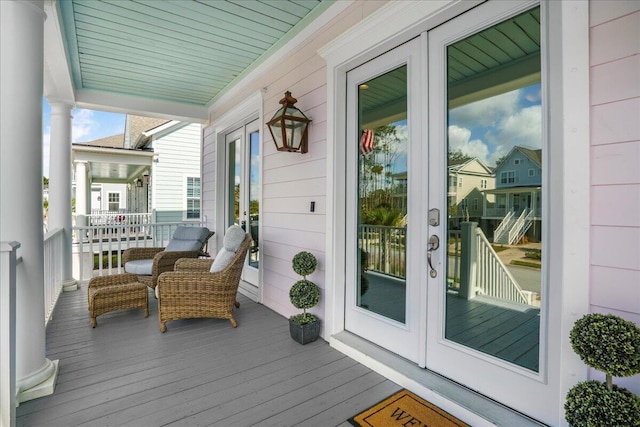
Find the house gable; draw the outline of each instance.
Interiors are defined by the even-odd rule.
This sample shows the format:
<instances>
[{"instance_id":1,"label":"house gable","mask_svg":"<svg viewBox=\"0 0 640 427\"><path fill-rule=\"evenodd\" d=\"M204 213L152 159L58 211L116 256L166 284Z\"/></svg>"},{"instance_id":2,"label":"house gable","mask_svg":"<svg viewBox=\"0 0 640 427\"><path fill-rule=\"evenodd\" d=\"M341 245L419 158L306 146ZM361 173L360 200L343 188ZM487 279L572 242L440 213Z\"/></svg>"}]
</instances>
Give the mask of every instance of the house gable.
<instances>
[{"instance_id":1,"label":"house gable","mask_svg":"<svg viewBox=\"0 0 640 427\"><path fill-rule=\"evenodd\" d=\"M496 168L495 174L496 182L496 188L525 187L540 186L542 182L541 154L542 150L536 150L515 146L500 164Z\"/></svg>"}]
</instances>

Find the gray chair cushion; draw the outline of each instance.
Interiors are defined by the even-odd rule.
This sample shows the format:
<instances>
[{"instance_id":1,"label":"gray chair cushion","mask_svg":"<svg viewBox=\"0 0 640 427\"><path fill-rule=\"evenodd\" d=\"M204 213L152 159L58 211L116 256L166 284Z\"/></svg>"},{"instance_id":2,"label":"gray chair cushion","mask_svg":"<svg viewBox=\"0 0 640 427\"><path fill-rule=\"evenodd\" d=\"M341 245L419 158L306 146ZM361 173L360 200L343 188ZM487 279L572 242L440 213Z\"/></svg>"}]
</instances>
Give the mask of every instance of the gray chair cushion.
<instances>
[{"instance_id":1,"label":"gray chair cushion","mask_svg":"<svg viewBox=\"0 0 640 427\"><path fill-rule=\"evenodd\" d=\"M245 232L240 226L236 225L231 225L227 230L224 237L223 244L224 248L234 253L238 250L245 237Z\"/></svg>"},{"instance_id":2,"label":"gray chair cushion","mask_svg":"<svg viewBox=\"0 0 640 427\"><path fill-rule=\"evenodd\" d=\"M244 239L245 237L245 232L239 225L232 225L227 230L224 237L223 242L224 247L219 250L215 257L209 272L218 272L224 269L232 260Z\"/></svg>"},{"instance_id":3,"label":"gray chair cushion","mask_svg":"<svg viewBox=\"0 0 640 427\"><path fill-rule=\"evenodd\" d=\"M165 249L166 252L179 251L199 251L202 247L209 233L208 227L192 227L178 226L171 240L167 245Z\"/></svg>"},{"instance_id":4,"label":"gray chair cushion","mask_svg":"<svg viewBox=\"0 0 640 427\"><path fill-rule=\"evenodd\" d=\"M149 276L153 274L153 259L144 259L142 260L135 260L127 262L124 267L127 273L132 273L138 275L149 275Z\"/></svg>"}]
</instances>

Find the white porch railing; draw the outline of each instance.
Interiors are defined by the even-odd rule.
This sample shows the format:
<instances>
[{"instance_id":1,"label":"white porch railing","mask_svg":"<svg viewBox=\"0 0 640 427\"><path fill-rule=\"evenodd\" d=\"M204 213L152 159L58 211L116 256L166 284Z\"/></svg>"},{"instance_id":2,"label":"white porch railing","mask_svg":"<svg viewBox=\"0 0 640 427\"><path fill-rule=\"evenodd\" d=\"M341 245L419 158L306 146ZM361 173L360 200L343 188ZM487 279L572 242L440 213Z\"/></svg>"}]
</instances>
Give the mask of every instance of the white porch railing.
<instances>
[{"instance_id":1,"label":"white porch railing","mask_svg":"<svg viewBox=\"0 0 640 427\"><path fill-rule=\"evenodd\" d=\"M15 426L16 402L16 360L15 356L16 346L16 267L22 261L17 256L17 250L21 245L16 242L0 242L0 426Z\"/></svg>"},{"instance_id":2,"label":"white porch railing","mask_svg":"<svg viewBox=\"0 0 640 427\"><path fill-rule=\"evenodd\" d=\"M126 249L136 247L165 247L178 226L204 226L198 222L192 222L186 223L176 222L170 223L113 224L78 226L73 227L74 242L73 247L73 266L74 276L83 282L94 276L101 276L124 272L122 261L122 254Z\"/></svg>"},{"instance_id":3,"label":"white porch railing","mask_svg":"<svg viewBox=\"0 0 640 427\"><path fill-rule=\"evenodd\" d=\"M525 234L531 226L534 214L533 210L524 209L522 213L511 227L509 231L508 238L509 245L513 245L517 243Z\"/></svg>"},{"instance_id":4,"label":"white porch railing","mask_svg":"<svg viewBox=\"0 0 640 427\"><path fill-rule=\"evenodd\" d=\"M406 245L406 227L401 227L374 225L362 225L360 228L360 247L368 253L368 265L366 269L391 276L404 278L406 275L405 263Z\"/></svg>"},{"instance_id":5,"label":"white porch railing","mask_svg":"<svg viewBox=\"0 0 640 427\"><path fill-rule=\"evenodd\" d=\"M112 211L93 211L88 217L89 224L98 226L103 225L140 225L152 223L152 213L131 213Z\"/></svg>"},{"instance_id":6,"label":"white porch railing","mask_svg":"<svg viewBox=\"0 0 640 427\"><path fill-rule=\"evenodd\" d=\"M507 239L505 239L508 235L510 229L513 222L514 212L513 210L510 210L505 216L499 225L495 230L493 239L494 243L507 243Z\"/></svg>"},{"instance_id":7,"label":"white porch railing","mask_svg":"<svg viewBox=\"0 0 640 427\"><path fill-rule=\"evenodd\" d=\"M480 228L476 226L475 231L476 259L477 267L475 283L479 294L492 297L497 299L529 305L533 305L533 293L523 291L515 279L499 257Z\"/></svg>"},{"instance_id":8,"label":"white porch railing","mask_svg":"<svg viewBox=\"0 0 640 427\"><path fill-rule=\"evenodd\" d=\"M63 279L62 274L63 257L65 240L64 235L64 229L58 228L45 235L44 240L44 302L45 326L47 325L59 296L62 291L62 283Z\"/></svg>"}]
</instances>

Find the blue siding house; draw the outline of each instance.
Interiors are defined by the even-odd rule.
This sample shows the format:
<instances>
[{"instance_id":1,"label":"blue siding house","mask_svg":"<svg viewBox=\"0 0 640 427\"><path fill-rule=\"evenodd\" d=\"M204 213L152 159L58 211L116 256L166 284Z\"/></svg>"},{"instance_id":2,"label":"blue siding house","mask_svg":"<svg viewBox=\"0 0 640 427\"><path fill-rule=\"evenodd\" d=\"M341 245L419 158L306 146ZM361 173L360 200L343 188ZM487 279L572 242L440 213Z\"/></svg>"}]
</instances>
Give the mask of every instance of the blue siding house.
<instances>
[{"instance_id":1,"label":"blue siding house","mask_svg":"<svg viewBox=\"0 0 640 427\"><path fill-rule=\"evenodd\" d=\"M541 173L542 149L530 149L518 146L515 146L504 159L496 168L496 188L527 187L536 187L541 185Z\"/></svg>"}]
</instances>

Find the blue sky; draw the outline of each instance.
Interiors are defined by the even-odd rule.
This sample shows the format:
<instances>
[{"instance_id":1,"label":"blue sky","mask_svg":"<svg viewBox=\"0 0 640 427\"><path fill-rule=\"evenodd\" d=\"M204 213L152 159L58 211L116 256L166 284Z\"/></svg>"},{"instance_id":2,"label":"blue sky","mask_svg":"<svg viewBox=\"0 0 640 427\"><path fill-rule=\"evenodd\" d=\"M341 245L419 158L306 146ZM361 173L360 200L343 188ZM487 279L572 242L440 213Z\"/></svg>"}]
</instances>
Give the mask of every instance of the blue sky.
<instances>
[{"instance_id":1,"label":"blue sky","mask_svg":"<svg viewBox=\"0 0 640 427\"><path fill-rule=\"evenodd\" d=\"M530 86L488 98L453 109L449 112L449 138L450 150L454 151L458 150L473 157L477 157L489 166L495 166L496 160L505 155L516 145L536 149L541 148L542 120L540 83Z\"/></svg>"},{"instance_id":2,"label":"blue sky","mask_svg":"<svg viewBox=\"0 0 640 427\"><path fill-rule=\"evenodd\" d=\"M105 137L122 133L124 132L125 114L110 113L93 110L79 109L74 109L72 113L73 118L72 125L72 142L86 142ZM47 101L43 97L43 172L44 176L49 177L49 158L50 136L50 107Z\"/></svg>"}]
</instances>

